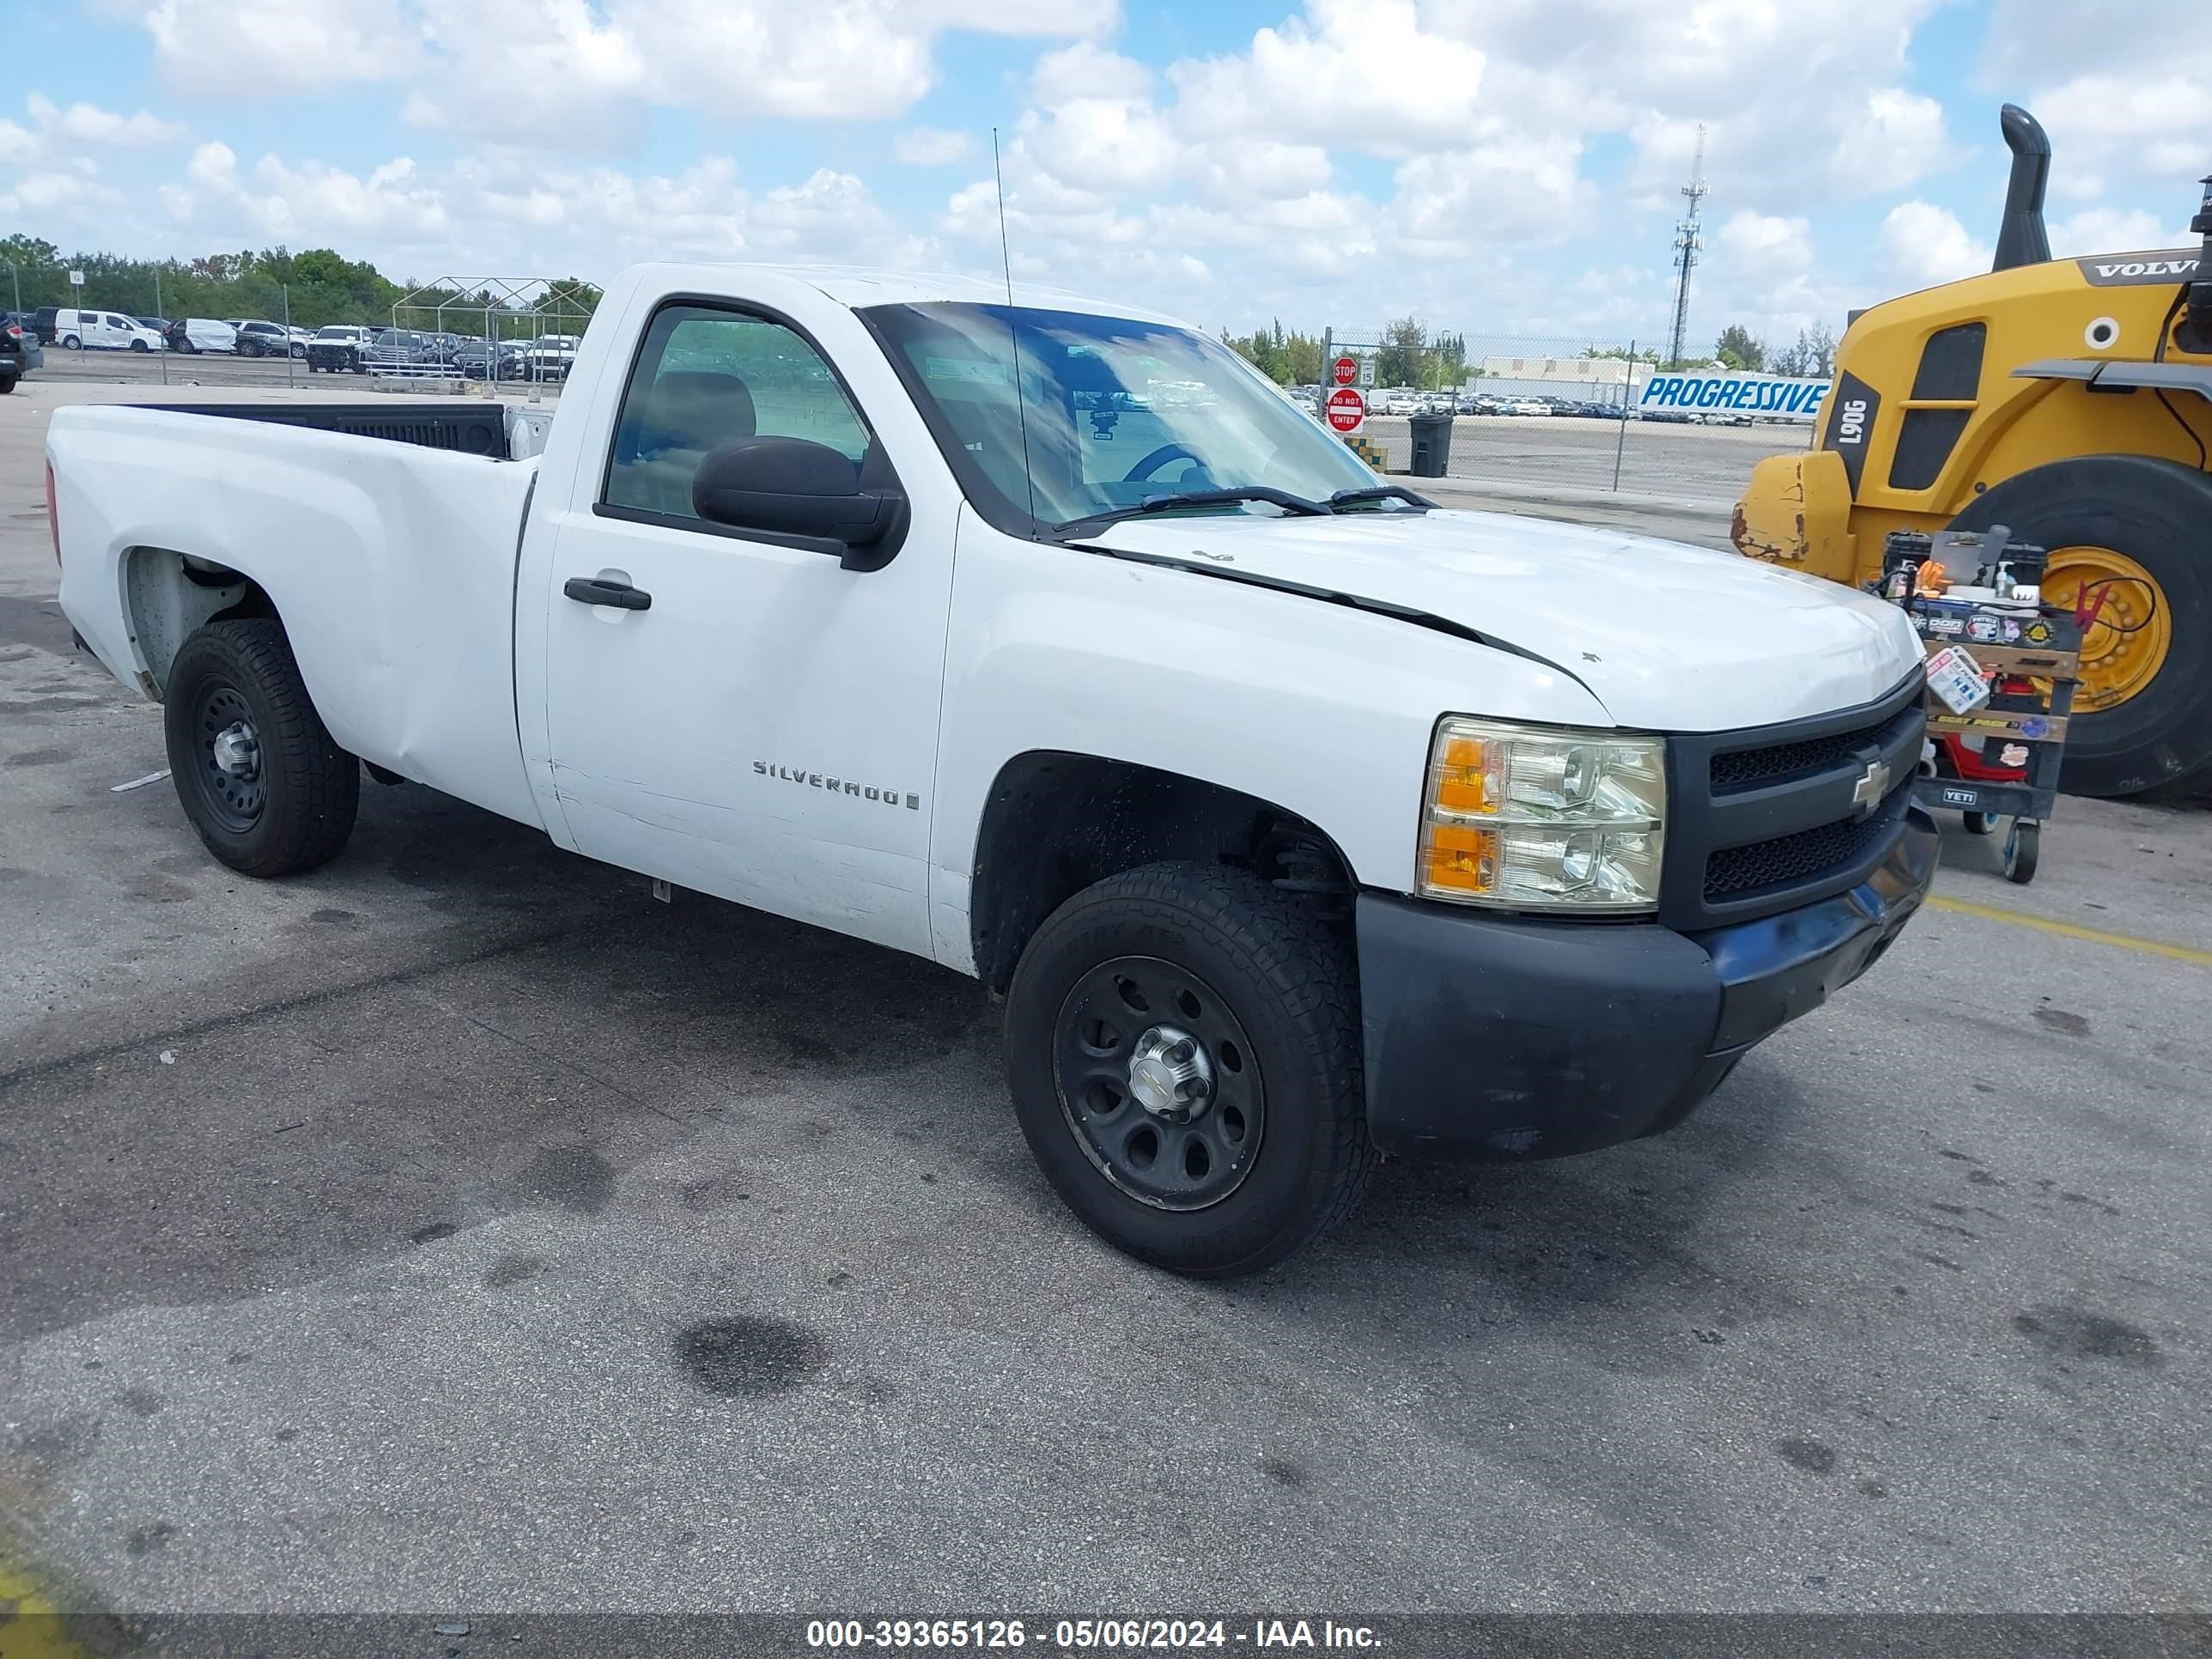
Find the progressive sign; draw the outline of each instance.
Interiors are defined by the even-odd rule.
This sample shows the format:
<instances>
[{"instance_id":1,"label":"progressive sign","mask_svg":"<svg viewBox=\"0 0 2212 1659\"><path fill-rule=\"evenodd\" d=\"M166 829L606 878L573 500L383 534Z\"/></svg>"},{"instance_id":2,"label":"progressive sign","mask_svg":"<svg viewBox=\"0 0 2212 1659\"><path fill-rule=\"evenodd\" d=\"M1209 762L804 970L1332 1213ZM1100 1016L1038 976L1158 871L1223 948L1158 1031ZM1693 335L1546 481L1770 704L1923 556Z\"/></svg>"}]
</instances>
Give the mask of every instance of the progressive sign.
<instances>
[{"instance_id":1,"label":"progressive sign","mask_svg":"<svg viewBox=\"0 0 2212 1659\"><path fill-rule=\"evenodd\" d=\"M1717 371L1653 374L1645 383L1638 404L1639 410L1669 410L1687 411L1728 410L1771 418L1811 421L1816 417L1828 386L1826 380Z\"/></svg>"}]
</instances>

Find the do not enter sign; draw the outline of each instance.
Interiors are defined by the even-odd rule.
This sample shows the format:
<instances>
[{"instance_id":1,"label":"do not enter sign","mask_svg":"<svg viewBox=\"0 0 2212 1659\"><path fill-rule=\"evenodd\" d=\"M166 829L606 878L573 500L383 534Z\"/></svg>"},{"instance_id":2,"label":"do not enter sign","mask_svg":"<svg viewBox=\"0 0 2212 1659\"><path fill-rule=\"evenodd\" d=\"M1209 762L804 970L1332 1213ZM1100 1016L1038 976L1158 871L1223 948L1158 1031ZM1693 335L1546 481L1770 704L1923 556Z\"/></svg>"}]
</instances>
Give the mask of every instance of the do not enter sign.
<instances>
[{"instance_id":1,"label":"do not enter sign","mask_svg":"<svg viewBox=\"0 0 2212 1659\"><path fill-rule=\"evenodd\" d=\"M1357 432L1364 423L1366 410L1364 396L1354 387L1346 386L1334 391L1327 399L1325 409L1327 421L1331 428L1340 434L1348 434Z\"/></svg>"},{"instance_id":2,"label":"do not enter sign","mask_svg":"<svg viewBox=\"0 0 2212 1659\"><path fill-rule=\"evenodd\" d=\"M1347 386L1354 385L1358 378L1359 366L1357 360L1350 356L1343 356L1335 360L1333 368L1333 380L1336 385Z\"/></svg>"}]
</instances>

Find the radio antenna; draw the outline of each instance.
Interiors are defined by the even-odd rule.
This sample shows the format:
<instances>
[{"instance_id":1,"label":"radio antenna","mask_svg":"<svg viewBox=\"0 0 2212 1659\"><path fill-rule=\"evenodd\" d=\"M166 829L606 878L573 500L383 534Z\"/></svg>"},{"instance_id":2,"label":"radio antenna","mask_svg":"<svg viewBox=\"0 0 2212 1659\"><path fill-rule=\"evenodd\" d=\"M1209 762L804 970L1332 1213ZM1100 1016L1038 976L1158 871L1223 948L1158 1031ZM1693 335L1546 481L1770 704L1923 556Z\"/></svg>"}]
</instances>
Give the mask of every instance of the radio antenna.
<instances>
[{"instance_id":1,"label":"radio antenna","mask_svg":"<svg viewBox=\"0 0 2212 1659\"><path fill-rule=\"evenodd\" d=\"M995 125L992 130L994 180L996 189L998 214L1001 233L1002 258L1008 304L1011 308L1014 302L1012 280L1010 247L1007 237L1007 225L998 134Z\"/></svg>"},{"instance_id":2,"label":"radio antenna","mask_svg":"<svg viewBox=\"0 0 2212 1659\"><path fill-rule=\"evenodd\" d=\"M1025 401L1023 392L1018 326L1013 313L1014 304L1002 173L997 128L992 127L994 181L1001 234L1003 265L1007 299L1009 337L1012 354L1013 387L1033 534L1037 526L1035 480L1027 440Z\"/></svg>"}]
</instances>

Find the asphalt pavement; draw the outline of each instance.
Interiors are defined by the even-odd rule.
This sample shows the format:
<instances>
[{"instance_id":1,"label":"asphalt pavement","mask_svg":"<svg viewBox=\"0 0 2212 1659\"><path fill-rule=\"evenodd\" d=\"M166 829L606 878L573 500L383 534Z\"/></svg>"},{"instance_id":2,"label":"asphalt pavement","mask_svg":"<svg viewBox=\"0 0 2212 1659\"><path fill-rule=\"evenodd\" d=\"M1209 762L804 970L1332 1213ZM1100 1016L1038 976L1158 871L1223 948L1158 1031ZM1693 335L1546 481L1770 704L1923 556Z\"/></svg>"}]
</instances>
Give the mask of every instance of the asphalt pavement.
<instances>
[{"instance_id":1,"label":"asphalt pavement","mask_svg":"<svg viewBox=\"0 0 2212 1659\"><path fill-rule=\"evenodd\" d=\"M1861 984L1762 1047L1687 1125L1658 1139L1545 1166L1461 1170L1389 1165L1346 1231L1260 1280L1201 1286L1148 1272L1099 1246L1059 1208L1025 1154L1003 1091L996 1006L969 981L922 962L696 897L655 904L641 879L556 852L541 835L412 787L365 786L360 830L335 865L295 880L251 883L204 854L163 781L160 714L70 647L39 493L44 417L73 388L31 381L0 407L0 1590L114 1612L623 1611L1737 1610L2205 1611L2212 1601L2212 1273L2203 1073L2212 1011L2212 817L2180 808L2063 801L2033 887L2005 884L1991 843L1950 829L1937 903Z\"/></svg>"}]
</instances>

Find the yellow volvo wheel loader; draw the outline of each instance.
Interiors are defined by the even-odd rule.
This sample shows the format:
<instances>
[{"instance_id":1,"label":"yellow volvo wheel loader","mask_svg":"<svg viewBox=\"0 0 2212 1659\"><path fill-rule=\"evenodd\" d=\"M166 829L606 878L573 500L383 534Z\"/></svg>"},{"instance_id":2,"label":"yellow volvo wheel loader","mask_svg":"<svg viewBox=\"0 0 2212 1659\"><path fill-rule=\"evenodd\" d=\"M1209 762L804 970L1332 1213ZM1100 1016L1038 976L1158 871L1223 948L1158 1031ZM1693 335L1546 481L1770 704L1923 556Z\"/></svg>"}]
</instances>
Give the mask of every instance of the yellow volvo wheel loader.
<instances>
[{"instance_id":1,"label":"yellow volvo wheel loader","mask_svg":"<svg viewBox=\"0 0 2212 1659\"><path fill-rule=\"evenodd\" d=\"M1839 582L1863 585L1877 578L1890 532L2009 527L2013 539L2049 549L2043 596L2089 617L2063 783L2073 793L2117 797L2176 781L2212 766L2212 178L2191 229L2200 247L2051 259L2041 213L2051 152L2040 126L2024 109L2004 106L2001 126L2014 162L1992 272L1895 299L1856 315L1844 337L1814 449L1759 462L1736 511L1733 537L1740 552Z\"/></svg>"}]
</instances>

